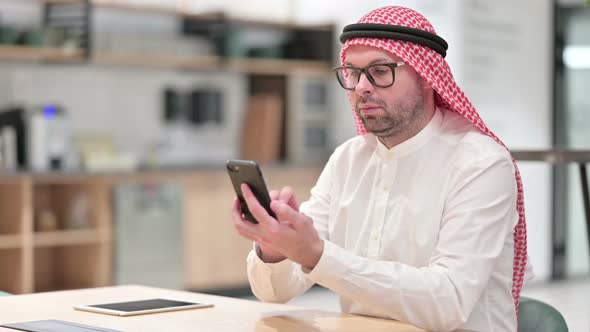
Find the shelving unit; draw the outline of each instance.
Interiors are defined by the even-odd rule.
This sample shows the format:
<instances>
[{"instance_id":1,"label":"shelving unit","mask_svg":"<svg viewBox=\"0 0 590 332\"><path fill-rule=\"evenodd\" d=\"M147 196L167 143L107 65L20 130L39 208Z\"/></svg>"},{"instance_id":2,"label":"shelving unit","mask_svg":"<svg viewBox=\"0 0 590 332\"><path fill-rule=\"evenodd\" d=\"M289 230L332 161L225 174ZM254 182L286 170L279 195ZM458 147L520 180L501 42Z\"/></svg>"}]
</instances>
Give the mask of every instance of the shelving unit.
<instances>
[{"instance_id":1,"label":"shelving unit","mask_svg":"<svg viewBox=\"0 0 590 332\"><path fill-rule=\"evenodd\" d=\"M21 293L30 292L32 289L30 273L32 261L30 254L32 248L30 244L31 229L31 189L29 180L25 177L19 176L11 176L0 181L0 260L1 264L0 268L3 272L0 275L0 290L7 291L13 293Z\"/></svg>"},{"instance_id":2,"label":"shelving unit","mask_svg":"<svg viewBox=\"0 0 590 332\"><path fill-rule=\"evenodd\" d=\"M26 293L29 289L25 276L26 264L24 257L23 249L19 248L15 248L13 249L0 249L0 262L2 262L2 273L0 273L0 288L1 290L13 293Z\"/></svg>"},{"instance_id":3,"label":"shelving unit","mask_svg":"<svg viewBox=\"0 0 590 332\"><path fill-rule=\"evenodd\" d=\"M100 247L92 244L81 244L73 246L57 246L49 248L43 247L34 249L34 292L73 289L106 286L110 284L110 274L105 274L104 265L100 263Z\"/></svg>"},{"instance_id":4,"label":"shelving unit","mask_svg":"<svg viewBox=\"0 0 590 332\"><path fill-rule=\"evenodd\" d=\"M24 232L24 226L23 222L28 224L29 220L24 220L25 216L24 215L23 208L27 206L29 197L25 197L26 185L18 179L9 178L6 182L0 183L0 220L4 221L0 225L0 236L11 238L15 236L21 236Z\"/></svg>"},{"instance_id":5,"label":"shelving unit","mask_svg":"<svg viewBox=\"0 0 590 332\"><path fill-rule=\"evenodd\" d=\"M100 178L85 177L17 175L0 177L0 270L4 271L0 276L0 290L17 294L53 290L103 286L111 284L111 234L109 188ZM81 197L88 201L87 210L83 205Z\"/></svg>"},{"instance_id":6,"label":"shelving unit","mask_svg":"<svg viewBox=\"0 0 590 332\"><path fill-rule=\"evenodd\" d=\"M81 63L85 62L88 49L88 43L83 43L80 48L64 47L18 45L4 44L0 44L0 60L7 61L26 61L48 63ZM81 17L72 16L71 6L79 7L85 4L84 0L0 0L0 2L41 5L45 7L43 12L44 14L42 25L43 27L56 26L63 26L72 29L85 29L82 33L84 40L88 40L89 32L83 21L81 27L79 22L71 23L83 19L87 13L81 12ZM68 10L67 16L55 16L54 14L61 14L57 11L62 7Z\"/></svg>"},{"instance_id":7,"label":"shelving unit","mask_svg":"<svg viewBox=\"0 0 590 332\"><path fill-rule=\"evenodd\" d=\"M44 47L12 46L0 46L0 60L52 62L88 64L148 68L160 68L180 70L209 71L225 71L257 75L283 75L300 74L318 76L330 75L331 62L322 60L307 60L263 58L227 58L216 55L172 56L158 56L142 54L132 54L98 51L93 51L90 47L90 40L85 47L72 51L66 51L60 48ZM138 14L157 14L174 16L181 20L197 20L207 22L215 22L222 21L232 25L262 28L305 31L326 32L332 31L333 27L329 25L308 26L285 22L277 22L245 19L228 16L222 13L209 13L197 14L177 9L154 5L115 2L107 0L94 0L89 3L88 16L92 11L102 9L122 11ZM84 0L27 0L46 6L46 12L53 7L84 3ZM44 25L52 24L46 17ZM86 34L90 33L90 27L86 27ZM1 1L15 1L13 0L0 0Z\"/></svg>"}]
</instances>

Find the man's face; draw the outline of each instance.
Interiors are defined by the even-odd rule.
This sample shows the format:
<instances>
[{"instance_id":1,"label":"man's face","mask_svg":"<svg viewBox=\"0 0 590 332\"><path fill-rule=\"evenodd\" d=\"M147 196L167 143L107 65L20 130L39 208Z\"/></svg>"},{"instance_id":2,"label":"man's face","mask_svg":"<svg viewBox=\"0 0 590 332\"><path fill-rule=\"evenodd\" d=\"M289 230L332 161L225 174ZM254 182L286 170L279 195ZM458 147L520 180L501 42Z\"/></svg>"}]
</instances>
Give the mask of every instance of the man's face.
<instances>
[{"instance_id":1,"label":"man's face","mask_svg":"<svg viewBox=\"0 0 590 332\"><path fill-rule=\"evenodd\" d=\"M350 91L350 96L352 105L368 131L379 137L390 137L416 128L425 116L425 84L416 72L408 65L403 65L395 69L395 81L393 85L387 88L379 88L372 85L365 75L361 74L359 81L355 89ZM374 64L398 63L402 60L387 52L367 46L353 45L348 49L346 54L345 65L361 68Z\"/></svg>"}]
</instances>

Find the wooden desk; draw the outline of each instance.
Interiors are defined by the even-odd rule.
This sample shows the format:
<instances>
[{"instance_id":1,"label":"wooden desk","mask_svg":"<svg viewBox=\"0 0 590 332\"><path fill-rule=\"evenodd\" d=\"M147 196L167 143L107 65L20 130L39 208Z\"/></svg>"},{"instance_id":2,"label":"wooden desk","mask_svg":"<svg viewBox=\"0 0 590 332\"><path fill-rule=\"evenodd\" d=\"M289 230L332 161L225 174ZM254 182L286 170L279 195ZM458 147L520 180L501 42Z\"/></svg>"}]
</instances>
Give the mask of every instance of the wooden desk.
<instances>
[{"instance_id":1,"label":"wooden desk","mask_svg":"<svg viewBox=\"0 0 590 332\"><path fill-rule=\"evenodd\" d=\"M160 332L205 331L223 332L250 331L262 332L281 331L292 332L347 331L369 331L416 332L424 330L394 321L301 308L282 304L270 304L253 301L195 293L138 286L118 286L110 287L0 297L0 324L49 319L56 319L124 331ZM216 307L127 317L120 317L74 310L72 306L78 304L93 304L144 299L156 297L199 302L213 303ZM0 328L0 332L15 332L11 329Z\"/></svg>"}]
</instances>

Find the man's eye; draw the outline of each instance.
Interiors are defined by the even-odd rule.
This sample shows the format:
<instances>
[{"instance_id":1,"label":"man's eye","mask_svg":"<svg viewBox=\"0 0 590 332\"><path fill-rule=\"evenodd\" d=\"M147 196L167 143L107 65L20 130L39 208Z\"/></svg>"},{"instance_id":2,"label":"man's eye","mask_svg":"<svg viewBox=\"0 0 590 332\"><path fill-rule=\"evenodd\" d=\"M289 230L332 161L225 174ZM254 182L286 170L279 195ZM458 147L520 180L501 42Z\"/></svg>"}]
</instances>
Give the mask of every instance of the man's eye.
<instances>
[{"instance_id":1,"label":"man's eye","mask_svg":"<svg viewBox=\"0 0 590 332\"><path fill-rule=\"evenodd\" d=\"M356 77L360 76L360 71L353 71L349 74L351 75L349 76Z\"/></svg>"},{"instance_id":2,"label":"man's eye","mask_svg":"<svg viewBox=\"0 0 590 332\"><path fill-rule=\"evenodd\" d=\"M382 76L387 74L388 73L388 69L384 68L373 68L375 69L371 70L371 75L376 76Z\"/></svg>"}]
</instances>

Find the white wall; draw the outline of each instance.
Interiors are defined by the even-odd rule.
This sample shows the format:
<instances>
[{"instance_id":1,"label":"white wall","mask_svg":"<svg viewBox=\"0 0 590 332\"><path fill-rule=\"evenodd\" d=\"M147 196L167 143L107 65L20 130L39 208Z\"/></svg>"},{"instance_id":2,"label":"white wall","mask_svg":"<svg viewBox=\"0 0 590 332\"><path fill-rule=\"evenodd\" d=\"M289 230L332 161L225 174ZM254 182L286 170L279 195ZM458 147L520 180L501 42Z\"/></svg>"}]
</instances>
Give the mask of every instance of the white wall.
<instances>
[{"instance_id":1,"label":"white wall","mask_svg":"<svg viewBox=\"0 0 590 332\"><path fill-rule=\"evenodd\" d=\"M503 0L499 1L472 1L470 6L464 6L463 31L464 44L462 77L463 87L486 123L511 149L548 149L551 145L551 128L552 108L551 104L552 54L552 29L549 25L553 14L551 1L527 0L512 1ZM550 275L550 245L551 197L550 166L542 163L519 162L524 188L530 257L538 280L547 279Z\"/></svg>"},{"instance_id":2,"label":"white wall","mask_svg":"<svg viewBox=\"0 0 590 332\"><path fill-rule=\"evenodd\" d=\"M195 141L194 146L195 150L211 152L215 156L215 149L231 150L236 147L239 131L241 108L246 97L246 83L241 75L235 75L216 73L185 73L169 70L153 70L147 71L127 68L105 67L82 65L51 65L1 64L0 71L3 78L8 77L13 85L7 88L9 99L2 99L3 104L7 102L22 103L32 106L47 103L56 102L64 106L70 117L73 128L79 133L109 133L122 150L130 152L138 152L145 151L148 144L155 142L164 129L162 121L162 92L166 85L183 89L205 87L218 87L225 93L227 106L226 123L215 131L194 129Z\"/></svg>"}]
</instances>

